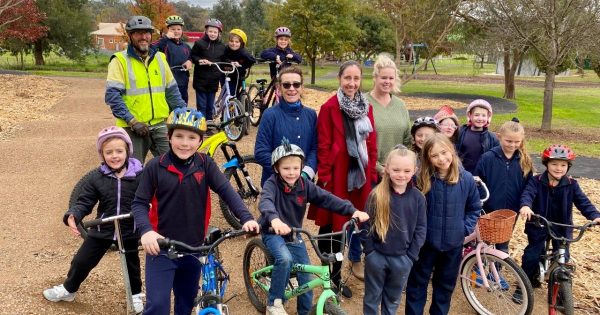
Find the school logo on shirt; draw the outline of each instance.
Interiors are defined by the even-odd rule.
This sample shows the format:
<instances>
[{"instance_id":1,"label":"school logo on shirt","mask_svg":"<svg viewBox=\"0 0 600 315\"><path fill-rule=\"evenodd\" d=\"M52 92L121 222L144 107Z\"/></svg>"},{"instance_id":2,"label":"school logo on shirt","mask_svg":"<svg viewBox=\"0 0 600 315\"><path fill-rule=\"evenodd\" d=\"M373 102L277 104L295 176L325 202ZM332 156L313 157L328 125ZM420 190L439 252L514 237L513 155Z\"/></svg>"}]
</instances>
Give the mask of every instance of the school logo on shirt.
<instances>
[{"instance_id":1,"label":"school logo on shirt","mask_svg":"<svg viewBox=\"0 0 600 315\"><path fill-rule=\"evenodd\" d=\"M296 198L297 204L302 205L303 205L305 200L304 196L297 196Z\"/></svg>"},{"instance_id":2,"label":"school logo on shirt","mask_svg":"<svg viewBox=\"0 0 600 315\"><path fill-rule=\"evenodd\" d=\"M201 183L204 176L205 175L204 172L195 172L193 175L199 185Z\"/></svg>"}]
</instances>

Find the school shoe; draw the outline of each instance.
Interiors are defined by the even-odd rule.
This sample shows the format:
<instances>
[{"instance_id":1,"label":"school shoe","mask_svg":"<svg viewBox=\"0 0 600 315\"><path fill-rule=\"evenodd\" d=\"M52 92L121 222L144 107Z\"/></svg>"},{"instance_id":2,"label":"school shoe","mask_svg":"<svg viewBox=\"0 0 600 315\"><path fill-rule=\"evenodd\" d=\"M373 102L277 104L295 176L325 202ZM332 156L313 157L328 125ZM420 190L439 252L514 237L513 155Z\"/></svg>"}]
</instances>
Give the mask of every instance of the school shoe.
<instances>
[{"instance_id":1,"label":"school shoe","mask_svg":"<svg viewBox=\"0 0 600 315\"><path fill-rule=\"evenodd\" d=\"M344 285L341 285L341 289L340 286L337 286L331 289L337 294L341 294L343 297L348 298L352 298L353 294L350 288Z\"/></svg>"},{"instance_id":2,"label":"school shoe","mask_svg":"<svg viewBox=\"0 0 600 315\"><path fill-rule=\"evenodd\" d=\"M286 312L281 299L275 299L273 305L271 306L267 306L266 315L288 315L288 313Z\"/></svg>"},{"instance_id":3,"label":"school shoe","mask_svg":"<svg viewBox=\"0 0 600 315\"><path fill-rule=\"evenodd\" d=\"M513 294L512 297L512 301L517 304L520 305L523 303L523 296L522 292L520 288L517 288Z\"/></svg>"},{"instance_id":4,"label":"school shoe","mask_svg":"<svg viewBox=\"0 0 600 315\"><path fill-rule=\"evenodd\" d=\"M144 304L143 299L145 296L145 294L141 293L137 293L139 294L132 295L132 297L133 307L136 314L139 314L143 312L144 308Z\"/></svg>"},{"instance_id":5,"label":"school shoe","mask_svg":"<svg viewBox=\"0 0 600 315\"><path fill-rule=\"evenodd\" d=\"M71 293L66 290L62 284L45 290L43 292L44 297L48 300L54 302L65 301L70 302L74 300L76 293Z\"/></svg>"},{"instance_id":6,"label":"school shoe","mask_svg":"<svg viewBox=\"0 0 600 315\"><path fill-rule=\"evenodd\" d=\"M357 261L359 262L352 262L351 265L351 271L354 276L358 279L362 281L364 281L364 263L361 261Z\"/></svg>"}]
</instances>

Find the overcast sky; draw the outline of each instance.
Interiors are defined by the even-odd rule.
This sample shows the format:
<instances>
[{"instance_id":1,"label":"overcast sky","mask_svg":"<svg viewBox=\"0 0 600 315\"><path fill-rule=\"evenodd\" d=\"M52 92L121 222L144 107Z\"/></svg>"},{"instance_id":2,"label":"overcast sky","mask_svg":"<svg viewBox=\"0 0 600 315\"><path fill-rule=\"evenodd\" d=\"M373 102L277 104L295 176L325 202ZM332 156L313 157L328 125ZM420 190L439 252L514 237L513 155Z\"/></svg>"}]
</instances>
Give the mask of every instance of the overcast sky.
<instances>
[{"instance_id":1,"label":"overcast sky","mask_svg":"<svg viewBox=\"0 0 600 315\"><path fill-rule=\"evenodd\" d=\"M218 2L218 0L184 0L193 5L200 6L205 8L209 8L213 6L214 4Z\"/></svg>"}]
</instances>

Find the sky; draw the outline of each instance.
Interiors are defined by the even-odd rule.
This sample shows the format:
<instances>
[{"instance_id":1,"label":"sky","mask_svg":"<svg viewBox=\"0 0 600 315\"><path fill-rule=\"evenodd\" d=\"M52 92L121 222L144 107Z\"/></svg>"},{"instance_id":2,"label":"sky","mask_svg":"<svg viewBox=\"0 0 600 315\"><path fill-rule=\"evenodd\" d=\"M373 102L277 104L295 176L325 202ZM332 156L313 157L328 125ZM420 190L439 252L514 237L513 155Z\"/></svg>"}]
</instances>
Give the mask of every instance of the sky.
<instances>
[{"instance_id":1,"label":"sky","mask_svg":"<svg viewBox=\"0 0 600 315\"><path fill-rule=\"evenodd\" d=\"M191 4L192 5L199 6L205 8L211 8L214 4L218 2L218 0L184 0L187 2Z\"/></svg>"}]
</instances>

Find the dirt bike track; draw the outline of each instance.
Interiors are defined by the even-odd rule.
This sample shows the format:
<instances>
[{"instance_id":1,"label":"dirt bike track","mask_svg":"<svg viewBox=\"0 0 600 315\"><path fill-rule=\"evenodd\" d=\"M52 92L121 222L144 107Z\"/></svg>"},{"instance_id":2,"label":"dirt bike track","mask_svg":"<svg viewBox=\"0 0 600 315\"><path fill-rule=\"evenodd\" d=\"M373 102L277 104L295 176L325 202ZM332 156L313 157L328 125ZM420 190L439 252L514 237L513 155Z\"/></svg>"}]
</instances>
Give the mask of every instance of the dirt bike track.
<instances>
[{"instance_id":1,"label":"dirt bike track","mask_svg":"<svg viewBox=\"0 0 600 315\"><path fill-rule=\"evenodd\" d=\"M98 157L95 151L95 136L102 127L114 124L114 119L108 107L104 103L104 79L66 78L55 78L67 86L67 95L49 110L51 118L21 122L18 131L10 139L0 142L0 215L2 219L0 225L0 275L2 283L0 287L0 314L125 314L124 290L117 254L110 251L83 284L74 302L51 303L45 300L42 295L43 289L62 283L66 275L71 258L81 243L80 239L71 235L61 220L66 209L70 192L77 180L90 169L98 165ZM231 314L257 314L247 299L241 274L242 256L246 239L228 240L224 245L225 268L230 272L231 282L227 292L229 297L235 296L229 303ZM343 307L351 314L360 314L362 310L362 283L350 276L349 284L354 292L353 299L344 299ZM474 314L465 302L461 290L457 287L450 314ZM243 139L239 145L242 154L251 154L256 128L251 128L251 134ZM220 213L217 200L213 197L213 214L212 225L228 227ZM544 314L545 290L536 290L536 307L534 314ZM293 302L286 308L291 314L296 312Z\"/></svg>"}]
</instances>

